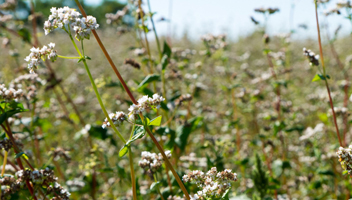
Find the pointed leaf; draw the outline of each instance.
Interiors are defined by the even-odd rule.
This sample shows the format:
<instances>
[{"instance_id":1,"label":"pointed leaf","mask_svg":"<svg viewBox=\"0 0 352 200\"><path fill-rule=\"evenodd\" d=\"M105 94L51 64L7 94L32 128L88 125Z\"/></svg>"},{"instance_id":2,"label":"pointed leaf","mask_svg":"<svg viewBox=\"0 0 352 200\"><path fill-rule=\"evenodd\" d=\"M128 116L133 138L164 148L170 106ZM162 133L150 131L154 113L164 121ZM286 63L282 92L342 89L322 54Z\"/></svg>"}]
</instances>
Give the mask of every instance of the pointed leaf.
<instances>
[{"instance_id":1,"label":"pointed leaf","mask_svg":"<svg viewBox=\"0 0 352 200\"><path fill-rule=\"evenodd\" d=\"M157 117L152 120L148 123L149 126L153 125L154 126L160 126L161 124L162 116L161 115Z\"/></svg>"},{"instance_id":2,"label":"pointed leaf","mask_svg":"<svg viewBox=\"0 0 352 200\"><path fill-rule=\"evenodd\" d=\"M125 145L120 149L119 153L119 157L123 157L125 154L126 156L126 154L128 151L128 147L129 146Z\"/></svg>"},{"instance_id":3,"label":"pointed leaf","mask_svg":"<svg viewBox=\"0 0 352 200\"><path fill-rule=\"evenodd\" d=\"M166 41L164 41L163 52L162 54L165 55L167 55L168 58L172 57L171 56L172 51L170 47L169 46Z\"/></svg>"},{"instance_id":4,"label":"pointed leaf","mask_svg":"<svg viewBox=\"0 0 352 200\"><path fill-rule=\"evenodd\" d=\"M156 81L159 81L160 79L160 75L155 74L151 74L151 75L146 76L142 82L138 85L138 89L149 83Z\"/></svg>"}]
</instances>

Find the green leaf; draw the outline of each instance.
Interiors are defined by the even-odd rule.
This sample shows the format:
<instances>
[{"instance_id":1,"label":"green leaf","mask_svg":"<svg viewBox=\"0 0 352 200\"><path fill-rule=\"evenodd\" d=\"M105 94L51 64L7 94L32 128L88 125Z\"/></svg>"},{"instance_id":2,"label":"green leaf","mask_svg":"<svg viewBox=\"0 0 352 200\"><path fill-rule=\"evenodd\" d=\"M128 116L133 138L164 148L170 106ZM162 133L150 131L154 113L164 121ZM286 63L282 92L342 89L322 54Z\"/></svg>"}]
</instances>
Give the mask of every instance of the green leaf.
<instances>
[{"instance_id":1,"label":"green leaf","mask_svg":"<svg viewBox=\"0 0 352 200\"><path fill-rule=\"evenodd\" d=\"M147 84L155 81L159 81L160 79L160 75L155 74L151 74L151 75L146 76L142 82L138 85L138 89L143 87L143 86Z\"/></svg>"},{"instance_id":2,"label":"green leaf","mask_svg":"<svg viewBox=\"0 0 352 200\"><path fill-rule=\"evenodd\" d=\"M88 132L91 137L99 139L104 140L110 137L112 136L108 134L107 129L104 129L100 126L92 126Z\"/></svg>"},{"instance_id":3,"label":"green leaf","mask_svg":"<svg viewBox=\"0 0 352 200\"><path fill-rule=\"evenodd\" d=\"M9 102L7 107L9 108L11 108L0 115L0 124L1 124L8 118L18 113L24 112L29 110L25 109L24 109L23 105L20 103L13 101L11 102Z\"/></svg>"},{"instance_id":4,"label":"green leaf","mask_svg":"<svg viewBox=\"0 0 352 200\"><path fill-rule=\"evenodd\" d=\"M162 71L163 69L164 71L169 63L169 61L168 58L170 58L166 55L165 54L162 58L161 63L162 67Z\"/></svg>"},{"instance_id":5,"label":"green leaf","mask_svg":"<svg viewBox=\"0 0 352 200\"><path fill-rule=\"evenodd\" d=\"M162 53L163 55L167 55L168 58L172 57L171 56L172 51L170 47L169 46L166 41L164 41L163 52Z\"/></svg>"},{"instance_id":6,"label":"green leaf","mask_svg":"<svg viewBox=\"0 0 352 200\"><path fill-rule=\"evenodd\" d=\"M318 174L323 175L335 176L335 173L331 170L318 170Z\"/></svg>"},{"instance_id":7,"label":"green leaf","mask_svg":"<svg viewBox=\"0 0 352 200\"><path fill-rule=\"evenodd\" d=\"M312 80L312 82L318 81L322 79L320 77L317 73Z\"/></svg>"},{"instance_id":8,"label":"green leaf","mask_svg":"<svg viewBox=\"0 0 352 200\"><path fill-rule=\"evenodd\" d=\"M134 133L131 139L132 140L128 140L125 145L121 148L119 152L119 156L122 157L128 152L128 148L130 145L132 143L138 139L142 138L145 134L146 132L143 126L137 126L134 131Z\"/></svg>"},{"instance_id":9,"label":"green leaf","mask_svg":"<svg viewBox=\"0 0 352 200\"><path fill-rule=\"evenodd\" d=\"M223 195L222 195L221 199L224 200L229 200L229 193L230 189L227 189Z\"/></svg>"},{"instance_id":10,"label":"green leaf","mask_svg":"<svg viewBox=\"0 0 352 200\"><path fill-rule=\"evenodd\" d=\"M139 25L139 28L142 30L146 33L150 32L149 31L149 30L147 26Z\"/></svg>"},{"instance_id":11,"label":"green leaf","mask_svg":"<svg viewBox=\"0 0 352 200\"><path fill-rule=\"evenodd\" d=\"M78 63L84 60L84 58L80 58L77 62Z\"/></svg>"},{"instance_id":12,"label":"green leaf","mask_svg":"<svg viewBox=\"0 0 352 200\"><path fill-rule=\"evenodd\" d=\"M156 126L160 126L161 124L162 116L161 115L155 118L149 122L148 123L149 126L153 126L151 125Z\"/></svg>"},{"instance_id":13,"label":"green leaf","mask_svg":"<svg viewBox=\"0 0 352 200\"><path fill-rule=\"evenodd\" d=\"M23 152L21 152L15 155L15 159L16 159L22 156L23 157L27 160L28 160L28 156Z\"/></svg>"},{"instance_id":14,"label":"green leaf","mask_svg":"<svg viewBox=\"0 0 352 200\"><path fill-rule=\"evenodd\" d=\"M119 157L123 157L125 154L126 156L126 154L128 151L128 147L129 146L125 145L120 149L118 156L119 154Z\"/></svg>"},{"instance_id":15,"label":"green leaf","mask_svg":"<svg viewBox=\"0 0 352 200\"><path fill-rule=\"evenodd\" d=\"M192 131L193 131L197 128L199 123L201 122L203 118L201 117L194 117L196 118L192 118L189 123L186 124L178 127L176 131L177 133L177 137L175 140L176 145L183 151L185 148L187 144L189 135L190 135Z\"/></svg>"},{"instance_id":16,"label":"green leaf","mask_svg":"<svg viewBox=\"0 0 352 200\"><path fill-rule=\"evenodd\" d=\"M150 187L151 192L152 191L156 191L157 188L160 183L159 181L157 182L153 182Z\"/></svg>"}]
</instances>

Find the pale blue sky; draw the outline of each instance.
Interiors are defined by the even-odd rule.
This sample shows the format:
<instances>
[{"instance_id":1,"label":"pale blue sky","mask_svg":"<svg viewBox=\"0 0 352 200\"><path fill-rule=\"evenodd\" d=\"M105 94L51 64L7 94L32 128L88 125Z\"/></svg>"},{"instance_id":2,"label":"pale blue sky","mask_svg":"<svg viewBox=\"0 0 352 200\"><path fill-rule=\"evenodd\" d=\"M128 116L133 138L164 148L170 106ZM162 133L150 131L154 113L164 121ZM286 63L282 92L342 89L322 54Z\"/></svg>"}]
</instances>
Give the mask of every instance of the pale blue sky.
<instances>
[{"instance_id":1,"label":"pale blue sky","mask_svg":"<svg viewBox=\"0 0 352 200\"><path fill-rule=\"evenodd\" d=\"M215 34L226 33L230 37L234 39L251 32L256 28L250 19L251 15L259 21L265 21L262 15L254 12L254 8L265 7L276 7L280 9L280 12L270 16L268 23L268 29L269 33L273 34L289 32L290 28L290 16L293 11L292 27L297 30L294 38L309 37L316 37L316 31L314 7L314 0L150 0L152 11L157 13L155 19L162 17L169 18L170 2L172 6L172 13L171 17L172 29L173 34L179 37L186 31L193 38L197 38L204 34L209 33ZM348 34L352 29L350 23L341 16L336 15L328 16L329 28L332 33L340 23L343 26L341 33ZM168 31L168 26L166 22L160 22L156 24L159 35L165 35ZM320 13L328 9L333 7L337 0L332 0L330 4L326 5L326 8L320 8ZM297 29L299 24L306 24L309 30ZM99 3L99 0L86 0L87 3ZM324 22L326 19L322 14L319 21ZM143 6L147 9L146 5Z\"/></svg>"}]
</instances>

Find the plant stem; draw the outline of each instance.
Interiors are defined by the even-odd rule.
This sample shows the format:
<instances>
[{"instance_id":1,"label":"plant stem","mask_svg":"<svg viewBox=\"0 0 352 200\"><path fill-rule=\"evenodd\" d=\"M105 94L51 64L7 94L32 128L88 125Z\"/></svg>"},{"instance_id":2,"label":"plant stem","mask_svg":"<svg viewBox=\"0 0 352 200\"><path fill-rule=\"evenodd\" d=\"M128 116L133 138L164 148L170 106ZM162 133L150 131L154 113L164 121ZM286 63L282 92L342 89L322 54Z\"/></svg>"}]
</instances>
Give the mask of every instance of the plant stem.
<instances>
[{"instance_id":1,"label":"plant stem","mask_svg":"<svg viewBox=\"0 0 352 200\"><path fill-rule=\"evenodd\" d=\"M98 43L103 52L114 71L131 100L134 104L138 105L138 103L135 99L125 82L117 69L110 56L106 50L99 37L95 30L91 30ZM151 132L147 126L146 132L147 131L151 138L154 144L155 144L162 155L165 161L165 164L168 165L180 187L183 192L184 193L187 200L190 200L189 194L178 175L171 164L164 152L163 149L158 142ZM76 3L81 12L84 17L87 17L86 13L81 5L78 0L75 0ZM141 119L143 119L144 118L142 114L140 114Z\"/></svg>"},{"instance_id":2,"label":"plant stem","mask_svg":"<svg viewBox=\"0 0 352 200\"><path fill-rule=\"evenodd\" d=\"M58 55L58 57L66 59L80 59L82 57L69 57Z\"/></svg>"},{"instance_id":3,"label":"plant stem","mask_svg":"<svg viewBox=\"0 0 352 200\"><path fill-rule=\"evenodd\" d=\"M129 159L131 174L132 189L133 193L133 200L137 200L136 184L135 175L133 164L133 156L130 145L128 148L129 158Z\"/></svg>"},{"instance_id":4,"label":"plant stem","mask_svg":"<svg viewBox=\"0 0 352 200\"><path fill-rule=\"evenodd\" d=\"M317 0L315 0L315 10L317 29L318 35L318 39L320 54L323 71L323 75L325 78L325 85L328 93L329 99L329 101L331 108L333 116L333 118L336 130L336 134L337 134L340 146L343 147L342 141L340 135L335 113L334 108L333 102L331 96L331 94L328 82L326 76L326 71L324 62L322 46L321 41L320 30L318 16L318 7Z\"/></svg>"},{"instance_id":5,"label":"plant stem","mask_svg":"<svg viewBox=\"0 0 352 200\"><path fill-rule=\"evenodd\" d=\"M151 10L150 1L151 0L147 0L148 4L149 11L150 15L150 19L152 24L153 30L155 37L156 43L157 41L157 46L159 54L159 63L161 63L162 57L163 56L161 50L159 38L156 31L155 24L153 19L153 15ZM165 70L162 69L161 73L162 87L162 93L165 99L166 99L166 95L165 80Z\"/></svg>"},{"instance_id":6,"label":"plant stem","mask_svg":"<svg viewBox=\"0 0 352 200\"><path fill-rule=\"evenodd\" d=\"M5 150L4 158L3 165L1 173L1 176L2 178L5 172L5 167L7 163L8 151Z\"/></svg>"},{"instance_id":7,"label":"plant stem","mask_svg":"<svg viewBox=\"0 0 352 200\"><path fill-rule=\"evenodd\" d=\"M157 190L159 194L161 199L164 200L165 200L160 191L159 185L158 187L157 185ZM154 172L153 176L155 184L157 181L156 175Z\"/></svg>"},{"instance_id":8,"label":"plant stem","mask_svg":"<svg viewBox=\"0 0 352 200\"><path fill-rule=\"evenodd\" d=\"M159 54L160 59L160 61L162 57L162 53L161 51L159 39L157 34L153 18L153 14L152 13L150 4L150 0L147 0L149 10L151 23L152 23L153 30L157 44L157 46Z\"/></svg>"},{"instance_id":9,"label":"plant stem","mask_svg":"<svg viewBox=\"0 0 352 200\"><path fill-rule=\"evenodd\" d=\"M135 177L135 173L133 165L133 155L131 150L131 146L128 146L129 160L130 164L131 176L132 187L133 195L133 200L137 200L136 182ZM133 124L131 134L129 139L132 139L134 133L135 125L136 124Z\"/></svg>"},{"instance_id":10,"label":"plant stem","mask_svg":"<svg viewBox=\"0 0 352 200\"><path fill-rule=\"evenodd\" d=\"M84 65L92 86L97 98L102 110L103 110L105 116L108 120L111 125L111 126L118 136L123 142L124 143L126 143L126 140L122 137L121 133L117 130L114 124L110 118L108 113L107 112L103 103L101 97L99 93L96 85L90 71L85 59L84 58L84 51L82 47L83 54L81 53L74 40L71 34L69 32L69 36L77 52L83 59L82 61ZM83 48L83 41L81 41L82 46Z\"/></svg>"}]
</instances>

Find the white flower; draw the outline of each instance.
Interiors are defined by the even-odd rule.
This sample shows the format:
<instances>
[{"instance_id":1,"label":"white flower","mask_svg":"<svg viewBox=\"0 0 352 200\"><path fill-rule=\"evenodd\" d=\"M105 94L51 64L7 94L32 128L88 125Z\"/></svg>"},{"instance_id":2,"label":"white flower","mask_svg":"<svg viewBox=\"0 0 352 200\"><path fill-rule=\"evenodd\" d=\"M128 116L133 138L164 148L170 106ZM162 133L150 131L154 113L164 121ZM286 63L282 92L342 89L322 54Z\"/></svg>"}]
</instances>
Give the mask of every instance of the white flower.
<instances>
[{"instance_id":1,"label":"white flower","mask_svg":"<svg viewBox=\"0 0 352 200\"><path fill-rule=\"evenodd\" d=\"M27 56L26 56L24 60L27 62L28 62L28 68L30 72L30 73L34 73L34 69L36 69L39 64L39 62L41 59L45 59L45 57L46 57L53 62L57 59L57 55L56 50L52 49L55 47L55 44L53 43L48 44L49 48L48 47L44 45L41 49L37 48L34 47L30 49L31 53Z\"/></svg>"}]
</instances>

